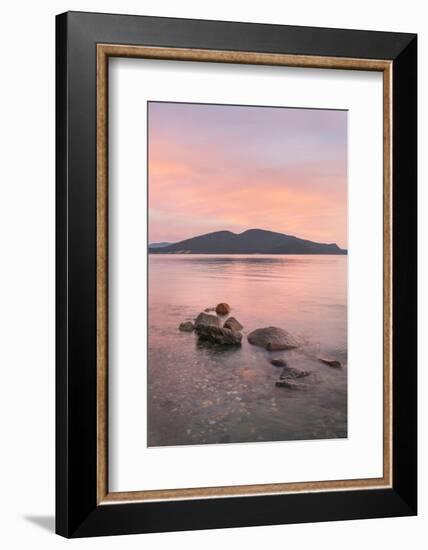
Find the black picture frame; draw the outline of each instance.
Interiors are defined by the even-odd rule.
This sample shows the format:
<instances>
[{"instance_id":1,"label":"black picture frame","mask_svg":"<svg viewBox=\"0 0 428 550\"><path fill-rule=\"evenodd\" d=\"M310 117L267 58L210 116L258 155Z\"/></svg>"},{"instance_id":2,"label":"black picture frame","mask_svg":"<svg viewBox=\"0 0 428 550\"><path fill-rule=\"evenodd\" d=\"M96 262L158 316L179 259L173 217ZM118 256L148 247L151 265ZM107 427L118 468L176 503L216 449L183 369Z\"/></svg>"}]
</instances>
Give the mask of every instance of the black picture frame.
<instances>
[{"instance_id":1,"label":"black picture frame","mask_svg":"<svg viewBox=\"0 0 428 550\"><path fill-rule=\"evenodd\" d=\"M287 26L73 12L67 12L56 17L56 367L56 533L66 537L77 537L356 519L415 515L417 510L417 228L417 36L412 34ZM316 56L328 56L392 61L392 182L392 269L393 455L393 479L392 488L331 491L170 501L97 504L97 466L96 277L97 267L96 244L97 231L96 220L97 123L96 114L96 46L101 43Z\"/></svg>"}]
</instances>

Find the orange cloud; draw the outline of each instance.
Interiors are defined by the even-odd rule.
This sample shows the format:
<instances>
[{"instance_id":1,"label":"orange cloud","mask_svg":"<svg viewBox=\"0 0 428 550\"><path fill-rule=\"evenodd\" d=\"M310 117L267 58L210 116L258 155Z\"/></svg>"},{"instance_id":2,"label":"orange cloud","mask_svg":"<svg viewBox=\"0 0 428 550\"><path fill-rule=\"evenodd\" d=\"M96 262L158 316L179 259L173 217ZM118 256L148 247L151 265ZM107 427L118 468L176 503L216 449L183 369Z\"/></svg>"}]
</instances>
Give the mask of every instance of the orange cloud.
<instances>
[{"instance_id":1,"label":"orange cloud","mask_svg":"<svg viewBox=\"0 0 428 550\"><path fill-rule=\"evenodd\" d=\"M304 156L310 161L301 162L298 155L287 157L285 163L281 148L277 147L278 159L271 153L271 144L262 145L262 155L249 155L244 131L238 145L220 137L193 140L192 128L167 126L161 131L152 123L149 133L149 241L176 241L207 232L226 229L238 232L255 227L277 231L321 242L335 242L343 247L347 247L347 212L346 155L339 158L330 155L323 158L315 148L313 154L303 149ZM189 146L189 134L192 140Z\"/></svg>"}]
</instances>

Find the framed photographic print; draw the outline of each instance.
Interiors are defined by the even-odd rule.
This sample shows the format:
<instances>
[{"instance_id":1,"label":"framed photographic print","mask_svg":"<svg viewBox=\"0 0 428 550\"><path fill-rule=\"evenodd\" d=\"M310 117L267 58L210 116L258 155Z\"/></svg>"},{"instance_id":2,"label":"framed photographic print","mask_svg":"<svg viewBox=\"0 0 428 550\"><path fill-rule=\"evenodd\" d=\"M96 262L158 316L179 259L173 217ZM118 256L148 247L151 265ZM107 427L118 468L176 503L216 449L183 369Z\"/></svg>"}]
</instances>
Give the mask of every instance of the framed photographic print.
<instances>
[{"instance_id":1,"label":"framed photographic print","mask_svg":"<svg viewBox=\"0 0 428 550\"><path fill-rule=\"evenodd\" d=\"M57 511L57 533L71 537L416 515L416 35L408 34L69 12L57 16Z\"/></svg>"}]
</instances>

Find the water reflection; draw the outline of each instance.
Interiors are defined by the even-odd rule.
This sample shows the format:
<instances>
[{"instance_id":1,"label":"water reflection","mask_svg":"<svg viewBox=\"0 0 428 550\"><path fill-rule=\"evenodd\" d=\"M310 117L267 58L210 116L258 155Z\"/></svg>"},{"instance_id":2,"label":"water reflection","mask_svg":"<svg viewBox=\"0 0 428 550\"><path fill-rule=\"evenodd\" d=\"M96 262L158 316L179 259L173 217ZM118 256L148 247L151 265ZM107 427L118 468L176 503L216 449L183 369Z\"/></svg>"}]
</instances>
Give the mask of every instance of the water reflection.
<instances>
[{"instance_id":1,"label":"water reflection","mask_svg":"<svg viewBox=\"0 0 428 550\"><path fill-rule=\"evenodd\" d=\"M227 356L233 354L239 353L243 350L241 346L224 346L210 342L206 340L195 338L194 341L194 345L197 351L198 351L212 357Z\"/></svg>"},{"instance_id":2,"label":"water reflection","mask_svg":"<svg viewBox=\"0 0 428 550\"><path fill-rule=\"evenodd\" d=\"M347 256L278 256L150 255L149 260L149 304L148 425L149 445L173 445L345 437L347 432L346 411L347 370L336 371L313 359L319 353L330 355L346 363L347 324L346 279ZM244 325L242 347L226 348L199 341L193 333L181 333L176 329L181 321L194 319L197 313L224 300L233 306L232 314ZM271 354L248 344L246 334L256 328L270 325L280 326L300 336L306 343L302 352L282 352ZM310 390L301 394L274 386L280 372L268 362L271 356L284 357L294 366L310 371Z\"/></svg>"}]
</instances>

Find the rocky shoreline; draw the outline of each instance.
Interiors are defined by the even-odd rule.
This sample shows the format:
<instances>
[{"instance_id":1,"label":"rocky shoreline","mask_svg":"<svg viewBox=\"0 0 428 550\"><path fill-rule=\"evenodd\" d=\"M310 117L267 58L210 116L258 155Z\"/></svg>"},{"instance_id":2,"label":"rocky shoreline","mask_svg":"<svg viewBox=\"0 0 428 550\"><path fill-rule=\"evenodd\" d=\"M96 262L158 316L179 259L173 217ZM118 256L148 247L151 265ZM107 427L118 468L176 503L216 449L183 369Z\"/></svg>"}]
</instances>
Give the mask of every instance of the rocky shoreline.
<instances>
[{"instance_id":1,"label":"rocky shoreline","mask_svg":"<svg viewBox=\"0 0 428 550\"><path fill-rule=\"evenodd\" d=\"M188 320L179 324L179 330L185 332L195 332L199 339L220 346L241 346L243 338L242 331L244 327L235 317L229 315L231 311L229 304L223 302L214 307L208 307L195 318L193 322ZM302 343L300 339L279 327L270 326L256 329L250 332L247 336L248 343L254 346L260 347L269 352L273 352L295 350L301 347ZM311 373L304 370L289 366L283 358L271 357L268 361L272 366L282 368L279 379L275 382L275 386L292 390L309 390L308 384L302 383L300 379L308 377ZM333 368L340 369L344 366L339 360L321 357L312 357L319 362Z\"/></svg>"}]
</instances>

